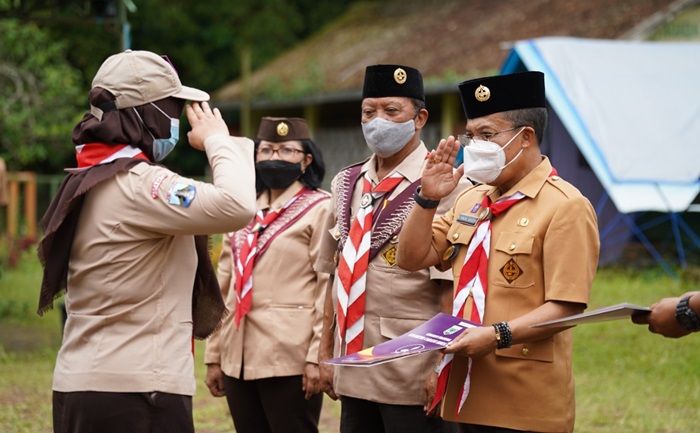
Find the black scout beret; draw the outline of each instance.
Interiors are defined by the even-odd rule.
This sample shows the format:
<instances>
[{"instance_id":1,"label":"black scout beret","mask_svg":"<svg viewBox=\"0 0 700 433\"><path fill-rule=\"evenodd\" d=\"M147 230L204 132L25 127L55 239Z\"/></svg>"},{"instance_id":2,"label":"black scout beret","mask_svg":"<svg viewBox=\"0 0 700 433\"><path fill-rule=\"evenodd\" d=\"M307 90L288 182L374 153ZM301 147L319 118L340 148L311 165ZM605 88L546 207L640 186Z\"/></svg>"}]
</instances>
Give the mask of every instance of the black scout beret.
<instances>
[{"instance_id":1,"label":"black scout beret","mask_svg":"<svg viewBox=\"0 0 700 433\"><path fill-rule=\"evenodd\" d=\"M292 140L301 140L310 139L309 130L306 121L302 118L268 117L262 117L257 135L257 139L273 142L282 142Z\"/></svg>"},{"instance_id":2,"label":"black scout beret","mask_svg":"<svg viewBox=\"0 0 700 433\"><path fill-rule=\"evenodd\" d=\"M363 87L362 98L367 98L390 97L394 96L414 98L425 101L422 75L417 69L406 66L398 65L371 65L366 68Z\"/></svg>"},{"instance_id":3,"label":"black scout beret","mask_svg":"<svg viewBox=\"0 0 700 433\"><path fill-rule=\"evenodd\" d=\"M544 73L535 71L528 72L479 78L462 82L458 86L464 111L467 118L472 119L496 113L519 109L545 107Z\"/></svg>"}]
</instances>

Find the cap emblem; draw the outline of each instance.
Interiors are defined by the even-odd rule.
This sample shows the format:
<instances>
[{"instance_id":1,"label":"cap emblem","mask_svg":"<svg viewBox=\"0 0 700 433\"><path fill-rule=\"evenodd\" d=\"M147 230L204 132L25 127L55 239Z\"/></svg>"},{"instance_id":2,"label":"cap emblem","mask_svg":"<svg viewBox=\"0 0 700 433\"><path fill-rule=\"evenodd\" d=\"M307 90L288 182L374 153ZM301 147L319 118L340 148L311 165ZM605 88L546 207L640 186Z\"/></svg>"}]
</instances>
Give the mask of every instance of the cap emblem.
<instances>
[{"instance_id":1,"label":"cap emblem","mask_svg":"<svg viewBox=\"0 0 700 433\"><path fill-rule=\"evenodd\" d=\"M289 131L289 127L285 122L281 122L276 126L276 131L279 136L284 137L288 135Z\"/></svg>"},{"instance_id":2,"label":"cap emblem","mask_svg":"<svg viewBox=\"0 0 700 433\"><path fill-rule=\"evenodd\" d=\"M479 85L475 91L475 96L476 100L480 102L484 102L488 100L489 99L491 95L490 90L487 86Z\"/></svg>"},{"instance_id":3,"label":"cap emblem","mask_svg":"<svg viewBox=\"0 0 700 433\"><path fill-rule=\"evenodd\" d=\"M405 70L401 68L397 68L394 72L394 80L399 84L403 84L406 82L407 78L407 74Z\"/></svg>"}]
</instances>

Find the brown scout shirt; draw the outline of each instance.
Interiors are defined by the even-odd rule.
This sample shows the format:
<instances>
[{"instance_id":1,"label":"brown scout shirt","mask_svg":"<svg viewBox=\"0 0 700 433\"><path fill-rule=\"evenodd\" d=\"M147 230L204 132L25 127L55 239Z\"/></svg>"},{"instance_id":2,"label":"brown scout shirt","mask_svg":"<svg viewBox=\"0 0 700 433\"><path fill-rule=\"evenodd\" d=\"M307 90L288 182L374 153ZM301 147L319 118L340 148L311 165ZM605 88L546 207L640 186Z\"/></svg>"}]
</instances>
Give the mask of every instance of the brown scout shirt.
<instances>
[{"instance_id":1,"label":"brown scout shirt","mask_svg":"<svg viewBox=\"0 0 700 433\"><path fill-rule=\"evenodd\" d=\"M509 195L519 191L528 196L493 220L488 276L489 282L484 323L488 324L515 319L535 309L550 300L586 304L598 261L599 240L595 213L587 199L573 186L557 176L550 176L552 166L546 157L539 165L504 195ZM461 413L456 414L458 392L466 373L466 358L456 356L441 413L446 420L540 432L572 432L574 423L574 380L572 368L572 330L567 330L540 341L514 345L474 360L470 392ZM478 185L464 192L457 200L452 210L433 223L433 247L441 258L450 244L459 247L458 253L452 262L442 262L442 269L453 268L454 281L458 281L470 240L477 227L457 221L460 215L475 217L475 207L487 193L494 202L498 197L496 188L486 185ZM510 273L504 271L504 266L512 260L518 267L509 266ZM467 318L471 308L471 297L464 311Z\"/></svg>"},{"instance_id":2,"label":"brown scout shirt","mask_svg":"<svg viewBox=\"0 0 700 433\"><path fill-rule=\"evenodd\" d=\"M225 321L223 326L207 340L205 359L206 364L220 364L223 371L227 376L250 380L303 374L305 363L317 363L319 343L323 320L323 306L328 274L314 271L313 266L318 256L321 237L320 222L326 219L328 199L314 203L313 208L273 239L264 254L257 258L253 272L252 307L236 328L233 312L236 306L232 254L229 234L224 235L224 241L218 267L218 280L228 308L233 313ZM271 204L267 191L258 198L258 209L279 209L302 188L302 183L296 182Z\"/></svg>"},{"instance_id":3,"label":"brown scout shirt","mask_svg":"<svg viewBox=\"0 0 700 433\"><path fill-rule=\"evenodd\" d=\"M197 260L193 235L224 232L241 228L250 220L255 210L253 143L247 139L217 135L206 139L205 148L213 173L213 185L183 178L163 167L143 163L100 184L87 193L80 216L70 256L66 302L68 314L62 345L56 361L53 385L54 391L161 392L191 395L195 392L192 346L192 292ZM197 193L188 208L169 203L169 191L179 185L194 185Z\"/></svg>"},{"instance_id":4,"label":"brown scout shirt","mask_svg":"<svg viewBox=\"0 0 700 433\"><path fill-rule=\"evenodd\" d=\"M440 293L438 280L452 278L431 268L415 272L406 271L389 262L396 253L397 236L394 236L370 262L367 272L364 341L363 347L369 347L392 339L423 323L440 311ZM369 368L335 367L334 388L336 394L389 404L412 405L424 405L424 383L428 373L432 371L437 361L436 354L413 357ZM334 274L336 266L334 259L337 249L339 232L335 210L335 202L338 198L335 178L332 187L333 195L330 212L324 227L324 237L317 269ZM395 170L406 177L391 194L389 200L393 199L412 183L420 178L427 153L426 147L422 143L401 162ZM359 208L362 194L362 182L358 181L353 192L351 207L351 221ZM362 167L362 173L367 172L375 185L381 180L377 178L375 157L373 155ZM335 356L339 355L339 342L337 328L335 334ZM337 305L336 289L337 278L333 286L333 307ZM445 200L448 209L454 198Z\"/></svg>"}]
</instances>

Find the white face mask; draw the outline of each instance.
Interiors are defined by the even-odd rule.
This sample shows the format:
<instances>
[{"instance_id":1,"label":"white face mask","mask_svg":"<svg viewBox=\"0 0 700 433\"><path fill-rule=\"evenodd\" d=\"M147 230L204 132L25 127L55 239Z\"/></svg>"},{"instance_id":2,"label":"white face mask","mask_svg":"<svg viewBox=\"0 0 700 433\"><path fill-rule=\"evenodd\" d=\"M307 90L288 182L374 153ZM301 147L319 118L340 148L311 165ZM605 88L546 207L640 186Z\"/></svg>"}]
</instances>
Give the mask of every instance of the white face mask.
<instances>
[{"instance_id":1,"label":"white face mask","mask_svg":"<svg viewBox=\"0 0 700 433\"><path fill-rule=\"evenodd\" d=\"M376 117L370 121L362 124L363 133L368 146L372 152L383 158L389 157L397 153L405 146L415 133L415 124L413 119L402 123L393 122L379 117Z\"/></svg>"},{"instance_id":2,"label":"white face mask","mask_svg":"<svg viewBox=\"0 0 700 433\"><path fill-rule=\"evenodd\" d=\"M496 143L489 141L471 139L463 149L464 167L464 175L469 178L481 183L489 184L495 180L501 174L502 170L512 163L519 157L523 150L523 147L510 162L506 163L506 158L504 149L510 145L513 141L522 131L523 127L502 147Z\"/></svg>"}]
</instances>

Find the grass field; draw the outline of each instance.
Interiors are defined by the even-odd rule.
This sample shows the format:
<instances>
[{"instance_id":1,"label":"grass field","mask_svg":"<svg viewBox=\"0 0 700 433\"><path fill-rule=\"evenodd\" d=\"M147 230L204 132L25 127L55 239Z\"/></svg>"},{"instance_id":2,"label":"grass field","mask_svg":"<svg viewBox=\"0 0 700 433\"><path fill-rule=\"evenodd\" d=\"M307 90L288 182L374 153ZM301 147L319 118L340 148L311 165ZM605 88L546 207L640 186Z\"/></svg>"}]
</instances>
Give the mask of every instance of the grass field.
<instances>
[{"instance_id":1,"label":"grass field","mask_svg":"<svg viewBox=\"0 0 700 433\"><path fill-rule=\"evenodd\" d=\"M624 320L583 326L575 330L575 369L577 388L577 413L576 432L587 433L675 433L697 431L700 411L700 333L680 340L669 340L648 333L646 328L632 325ZM0 281L0 433L47 433L51 431L51 378L56 349L60 343L59 316L55 310L40 318L34 314L41 269L32 254L27 254L16 269L3 271ZM693 287L700 287L700 282L684 283L672 280L658 270L602 269L594 284L590 308L627 301L640 304L650 304L662 296L679 294ZM196 350L198 391L194 401L196 430L201 433L233 432L225 401L210 396L203 384L202 343L198 343ZM328 399L324 404L321 427L323 433L337 432L339 407Z\"/></svg>"}]
</instances>

